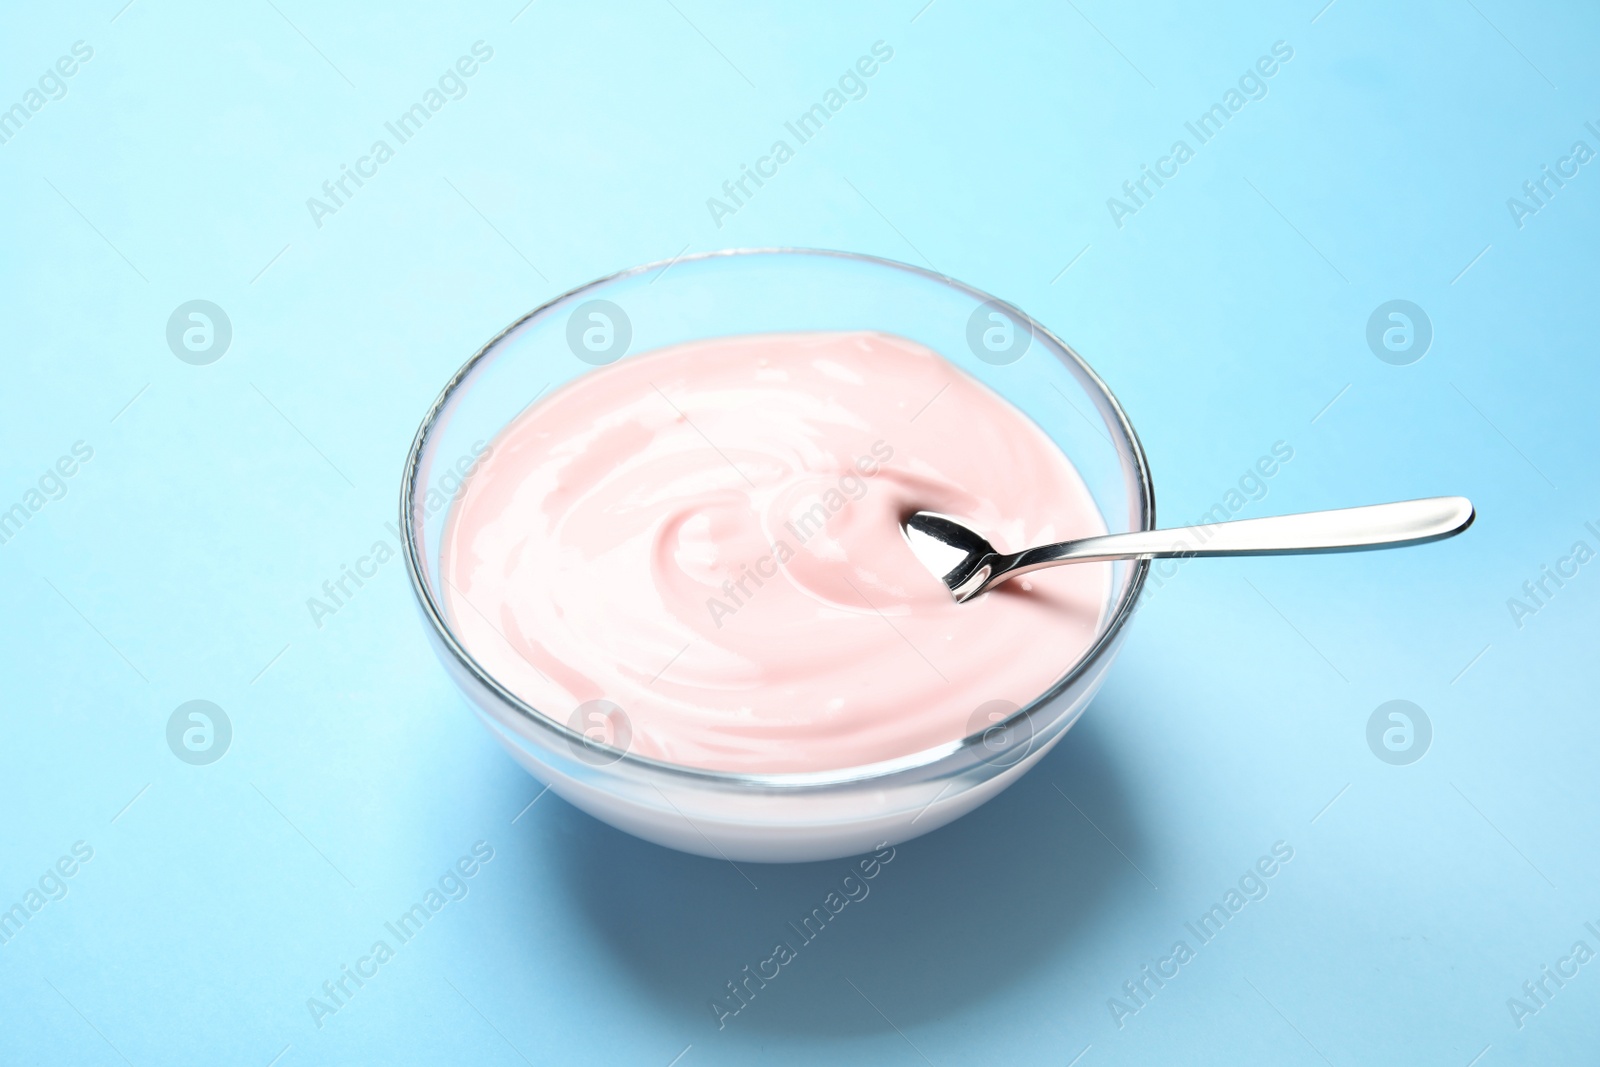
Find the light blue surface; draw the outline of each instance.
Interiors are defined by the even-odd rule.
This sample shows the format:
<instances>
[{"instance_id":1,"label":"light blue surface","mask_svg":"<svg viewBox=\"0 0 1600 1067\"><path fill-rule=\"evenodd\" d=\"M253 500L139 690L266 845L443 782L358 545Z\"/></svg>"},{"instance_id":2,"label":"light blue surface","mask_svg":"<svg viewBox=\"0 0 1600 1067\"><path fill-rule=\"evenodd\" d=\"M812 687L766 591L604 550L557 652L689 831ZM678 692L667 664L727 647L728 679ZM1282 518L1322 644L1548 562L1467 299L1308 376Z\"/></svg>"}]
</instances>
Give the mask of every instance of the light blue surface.
<instances>
[{"instance_id":1,"label":"light blue surface","mask_svg":"<svg viewBox=\"0 0 1600 1067\"><path fill-rule=\"evenodd\" d=\"M1506 202L1580 140L1600 151L1594 7L1471 2L1150 8L1092 2L1001 10L960 0L763 12L702 3L409 5L356 12L290 0L221 6L116 0L73 9L10 5L0 37L0 106L9 106L80 39L94 54L1 148L0 509L11 508L79 440L94 454L0 549L5 743L0 746L0 907L10 907L80 840L94 852L0 949L0 1059L9 1064L710 1063L1415 1063L1589 1063L1600 1045L1600 961L1584 966L1519 1026L1507 1002L1581 940L1600 952L1595 755L1600 563L1589 562L1518 626L1506 603L1581 540L1600 550L1594 342L1600 163L1591 162L1519 228ZM1012 791L955 825L901 847L870 890L720 1031L707 1005L837 884L847 864L736 870L633 841L540 792L469 716L427 648L400 562L392 559L319 629L306 600L390 533L405 448L437 389L487 337L540 301L601 274L689 250L760 245L834 246L927 264L1019 304L1076 346L1119 394L1150 452L1163 520L1193 521L1280 440L1294 450L1249 515L1453 492L1478 502L1479 523L1459 540L1392 554L1191 562L1150 598L1103 694L1057 750ZM320 229L305 204L480 39L494 57ZM705 204L880 39L894 57L720 229ZM1367 348L1367 316L1396 297L1424 307L1435 332L1425 359L1395 367ZM173 308L198 298L227 310L232 346L206 367L175 359L163 333ZM1367 747L1367 718L1392 698L1425 708L1434 738L1420 762L1393 767ZM168 717L193 698L222 706L234 733L221 761L193 767L167 747ZM1207 145L1184 129L1280 40L1294 55ZM1186 930L1279 840L1294 855L1207 945ZM481 840L494 854L406 945L385 930ZM1195 155L1119 229L1105 202L1182 137ZM1195 956L1120 1029L1107 1002L1181 938ZM395 955L319 1028L306 1003L382 938Z\"/></svg>"}]
</instances>

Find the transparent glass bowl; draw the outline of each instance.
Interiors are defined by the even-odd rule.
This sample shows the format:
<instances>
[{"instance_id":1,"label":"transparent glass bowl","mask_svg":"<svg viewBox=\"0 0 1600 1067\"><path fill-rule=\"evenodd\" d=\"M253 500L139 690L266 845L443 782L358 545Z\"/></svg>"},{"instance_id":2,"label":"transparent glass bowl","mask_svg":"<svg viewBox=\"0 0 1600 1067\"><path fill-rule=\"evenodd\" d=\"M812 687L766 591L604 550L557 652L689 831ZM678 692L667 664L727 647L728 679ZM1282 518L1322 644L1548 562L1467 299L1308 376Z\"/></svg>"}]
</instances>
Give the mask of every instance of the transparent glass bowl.
<instances>
[{"instance_id":1,"label":"transparent glass bowl","mask_svg":"<svg viewBox=\"0 0 1600 1067\"><path fill-rule=\"evenodd\" d=\"M907 337L940 353L1027 413L1057 444L1081 474L1111 533L1153 528L1153 489L1142 447L1112 393L1072 350L1022 312L958 282L912 266L856 254L803 250L742 250L712 253L634 268L571 291L536 309L491 340L449 382L419 427L405 469L400 512L408 570L436 652L484 724L525 768L570 803L629 833L679 850L732 860L786 862L844 857L926 833L968 812L1019 777L1058 741L1086 707L1114 657L1149 566L1145 561L1115 563L1097 638L1085 655L1061 663L1057 682L1014 715L962 740L883 763L814 773L746 774L676 766L615 748L566 725L574 708L536 709L518 698L476 661L451 627L446 610L440 552L445 521L483 447L538 396L616 359L699 338L784 331L874 330Z\"/></svg>"}]
</instances>

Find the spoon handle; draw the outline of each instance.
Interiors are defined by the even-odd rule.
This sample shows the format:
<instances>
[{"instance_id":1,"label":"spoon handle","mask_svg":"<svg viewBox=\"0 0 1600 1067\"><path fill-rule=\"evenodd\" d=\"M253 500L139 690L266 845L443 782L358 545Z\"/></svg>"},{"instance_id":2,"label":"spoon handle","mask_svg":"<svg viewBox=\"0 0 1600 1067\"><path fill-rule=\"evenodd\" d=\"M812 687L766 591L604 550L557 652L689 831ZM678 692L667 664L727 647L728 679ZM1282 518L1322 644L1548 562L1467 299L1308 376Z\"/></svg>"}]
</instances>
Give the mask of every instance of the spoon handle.
<instances>
[{"instance_id":1,"label":"spoon handle","mask_svg":"<svg viewBox=\"0 0 1600 1067\"><path fill-rule=\"evenodd\" d=\"M1418 544L1450 537L1468 528L1476 515L1472 503L1464 497L1451 496L1158 530L1098 536L1037 547L998 560L984 588L1017 574L1063 563L1103 560L1206 556L1288 554L1354 551Z\"/></svg>"}]
</instances>

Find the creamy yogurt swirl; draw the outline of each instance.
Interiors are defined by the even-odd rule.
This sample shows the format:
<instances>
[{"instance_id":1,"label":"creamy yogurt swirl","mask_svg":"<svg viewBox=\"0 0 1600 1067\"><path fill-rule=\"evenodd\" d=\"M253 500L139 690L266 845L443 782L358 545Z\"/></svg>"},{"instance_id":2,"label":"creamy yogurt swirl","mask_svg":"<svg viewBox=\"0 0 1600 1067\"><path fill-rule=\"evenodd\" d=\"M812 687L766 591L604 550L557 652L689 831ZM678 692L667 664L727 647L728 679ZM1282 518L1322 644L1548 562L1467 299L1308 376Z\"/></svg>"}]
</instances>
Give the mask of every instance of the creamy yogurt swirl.
<instances>
[{"instance_id":1,"label":"creamy yogurt swirl","mask_svg":"<svg viewBox=\"0 0 1600 1067\"><path fill-rule=\"evenodd\" d=\"M1083 564L1037 572L960 606L912 554L899 529L902 516L923 508L960 516L1003 550L1105 532L1104 523L1078 473L1057 446L1022 412L931 350L904 338L863 331L721 337L647 352L586 374L533 405L501 432L448 516L443 545L447 613L465 648L490 674L540 712L564 724L588 700L609 700L627 715L635 754L692 767L755 773L838 770L910 755L967 736L984 726L979 709L1000 700L1023 706L1049 688L1093 643L1109 599L1110 564Z\"/></svg>"}]
</instances>

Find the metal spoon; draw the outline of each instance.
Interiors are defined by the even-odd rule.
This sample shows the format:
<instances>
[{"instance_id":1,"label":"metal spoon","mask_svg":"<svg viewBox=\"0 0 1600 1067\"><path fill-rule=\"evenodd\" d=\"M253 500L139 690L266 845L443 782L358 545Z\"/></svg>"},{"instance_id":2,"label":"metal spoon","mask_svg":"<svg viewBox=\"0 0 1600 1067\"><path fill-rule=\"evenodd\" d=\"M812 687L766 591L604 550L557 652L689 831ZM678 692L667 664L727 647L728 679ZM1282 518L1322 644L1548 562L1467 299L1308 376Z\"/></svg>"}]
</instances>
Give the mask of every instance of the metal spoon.
<instances>
[{"instance_id":1,"label":"metal spoon","mask_svg":"<svg viewBox=\"0 0 1600 1067\"><path fill-rule=\"evenodd\" d=\"M1196 556L1261 555L1354 551L1419 544L1451 537L1471 526L1476 512L1467 498L1453 496L1167 529L1096 536L1041 546L1010 554L1000 553L989 541L951 516L920 510L902 521L902 529L916 557L947 586L960 604L1019 574L1067 563Z\"/></svg>"}]
</instances>

